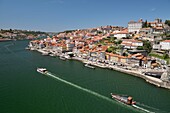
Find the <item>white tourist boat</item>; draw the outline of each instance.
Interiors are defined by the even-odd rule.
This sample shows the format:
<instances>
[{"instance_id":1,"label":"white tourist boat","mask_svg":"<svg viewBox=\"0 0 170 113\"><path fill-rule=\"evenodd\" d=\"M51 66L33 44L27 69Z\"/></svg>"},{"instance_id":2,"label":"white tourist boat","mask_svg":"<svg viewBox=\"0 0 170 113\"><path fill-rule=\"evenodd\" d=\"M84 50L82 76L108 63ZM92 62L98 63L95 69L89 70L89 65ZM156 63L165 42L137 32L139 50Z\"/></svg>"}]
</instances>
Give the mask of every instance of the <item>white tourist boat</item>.
<instances>
[{"instance_id":1,"label":"white tourist boat","mask_svg":"<svg viewBox=\"0 0 170 113\"><path fill-rule=\"evenodd\" d=\"M48 72L46 68L37 68L37 72L41 73L42 74L46 74Z\"/></svg>"}]
</instances>

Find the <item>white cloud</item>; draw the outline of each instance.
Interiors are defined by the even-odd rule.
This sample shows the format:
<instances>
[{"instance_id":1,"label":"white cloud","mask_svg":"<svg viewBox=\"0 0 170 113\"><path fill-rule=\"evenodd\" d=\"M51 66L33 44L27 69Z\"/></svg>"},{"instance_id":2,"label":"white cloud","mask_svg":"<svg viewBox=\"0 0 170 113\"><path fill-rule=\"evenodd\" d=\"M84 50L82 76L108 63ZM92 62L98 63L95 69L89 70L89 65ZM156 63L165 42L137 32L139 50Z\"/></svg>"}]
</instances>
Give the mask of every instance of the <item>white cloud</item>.
<instances>
[{"instance_id":1,"label":"white cloud","mask_svg":"<svg viewBox=\"0 0 170 113\"><path fill-rule=\"evenodd\" d=\"M153 8L149 11L153 12L157 9L155 8Z\"/></svg>"}]
</instances>

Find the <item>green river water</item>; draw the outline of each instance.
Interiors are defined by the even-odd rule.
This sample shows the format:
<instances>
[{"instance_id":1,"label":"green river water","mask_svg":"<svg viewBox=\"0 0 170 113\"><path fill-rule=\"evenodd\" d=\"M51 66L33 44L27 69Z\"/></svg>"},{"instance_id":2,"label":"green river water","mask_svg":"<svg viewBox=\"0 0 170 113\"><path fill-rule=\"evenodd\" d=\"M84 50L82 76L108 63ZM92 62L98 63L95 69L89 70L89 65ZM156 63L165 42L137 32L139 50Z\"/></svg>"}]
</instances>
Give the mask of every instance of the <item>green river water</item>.
<instances>
[{"instance_id":1,"label":"green river water","mask_svg":"<svg viewBox=\"0 0 170 113\"><path fill-rule=\"evenodd\" d=\"M59 59L59 58L47 56L42 56L39 52L26 50L24 48L28 45L28 41L12 41L8 42L0 42L0 113L139 113L144 111L123 104L111 99L110 93L125 94L133 96L134 100L137 101L137 106L146 110L158 113L170 113L170 90L159 88L146 82L142 79L126 74L111 70L98 68L92 69L85 67L83 63L73 60L68 60L64 61ZM52 76L43 75L36 72L36 67L44 67L48 69L52 74Z\"/></svg>"}]
</instances>

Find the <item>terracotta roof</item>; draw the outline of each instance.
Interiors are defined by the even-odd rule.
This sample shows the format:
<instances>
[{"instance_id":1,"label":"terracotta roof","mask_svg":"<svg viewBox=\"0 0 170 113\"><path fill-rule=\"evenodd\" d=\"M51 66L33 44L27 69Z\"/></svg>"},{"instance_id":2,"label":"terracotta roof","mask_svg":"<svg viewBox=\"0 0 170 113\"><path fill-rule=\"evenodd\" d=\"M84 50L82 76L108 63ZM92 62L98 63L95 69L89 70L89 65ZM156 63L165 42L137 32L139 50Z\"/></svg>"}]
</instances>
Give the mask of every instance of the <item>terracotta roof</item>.
<instances>
[{"instance_id":1,"label":"terracotta roof","mask_svg":"<svg viewBox=\"0 0 170 113\"><path fill-rule=\"evenodd\" d=\"M141 56L141 54L139 53L131 55L134 57Z\"/></svg>"},{"instance_id":2,"label":"terracotta roof","mask_svg":"<svg viewBox=\"0 0 170 113\"><path fill-rule=\"evenodd\" d=\"M147 24L156 24L156 22L147 22Z\"/></svg>"},{"instance_id":3,"label":"terracotta roof","mask_svg":"<svg viewBox=\"0 0 170 113\"><path fill-rule=\"evenodd\" d=\"M118 57L120 58L124 58L124 59L128 57L119 55Z\"/></svg>"},{"instance_id":4,"label":"terracotta roof","mask_svg":"<svg viewBox=\"0 0 170 113\"><path fill-rule=\"evenodd\" d=\"M163 40L165 41L161 41L164 42L170 42L170 40Z\"/></svg>"},{"instance_id":5,"label":"terracotta roof","mask_svg":"<svg viewBox=\"0 0 170 113\"><path fill-rule=\"evenodd\" d=\"M162 27L157 27L154 29L162 30L164 28Z\"/></svg>"},{"instance_id":6,"label":"terracotta roof","mask_svg":"<svg viewBox=\"0 0 170 113\"><path fill-rule=\"evenodd\" d=\"M132 44L130 43L121 43L121 45L132 46Z\"/></svg>"},{"instance_id":7,"label":"terracotta roof","mask_svg":"<svg viewBox=\"0 0 170 113\"><path fill-rule=\"evenodd\" d=\"M132 54L130 54L129 53L128 58L131 58L132 56Z\"/></svg>"},{"instance_id":8,"label":"terracotta roof","mask_svg":"<svg viewBox=\"0 0 170 113\"><path fill-rule=\"evenodd\" d=\"M136 57L138 59L143 59L143 55Z\"/></svg>"},{"instance_id":9,"label":"terracotta roof","mask_svg":"<svg viewBox=\"0 0 170 113\"><path fill-rule=\"evenodd\" d=\"M160 64L156 63L152 63L151 65L154 66L158 66Z\"/></svg>"},{"instance_id":10,"label":"terracotta roof","mask_svg":"<svg viewBox=\"0 0 170 113\"><path fill-rule=\"evenodd\" d=\"M147 59L147 57L145 57L141 60L146 61Z\"/></svg>"},{"instance_id":11,"label":"terracotta roof","mask_svg":"<svg viewBox=\"0 0 170 113\"><path fill-rule=\"evenodd\" d=\"M123 42L142 42L142 41L131 39L123 39Z\"/></svg>"},{"instance_id":12,"label":"terracotta roof","mask_svg":"<svg viewBox=\"0 0 170 113\"><path fill-rule=\"evenodd\" d=\"M102 46L101 52L102 51L106 51L107 50L107 46Z\"/></svg>"}]
</instances>

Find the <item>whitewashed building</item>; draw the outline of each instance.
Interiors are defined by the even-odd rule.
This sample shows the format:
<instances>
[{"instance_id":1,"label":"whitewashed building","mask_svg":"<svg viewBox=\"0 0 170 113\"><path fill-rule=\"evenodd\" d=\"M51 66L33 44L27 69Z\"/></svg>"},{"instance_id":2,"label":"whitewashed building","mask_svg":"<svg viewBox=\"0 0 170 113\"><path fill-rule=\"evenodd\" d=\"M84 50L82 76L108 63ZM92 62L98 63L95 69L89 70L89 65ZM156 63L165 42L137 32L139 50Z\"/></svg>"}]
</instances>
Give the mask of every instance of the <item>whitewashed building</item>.
<instances>
[{"instance_id":1,"label":"whitewashed building","mask_svg":"<svg viewBox=\"0 0 170 113\"><path fill-rule=\"evenodd\" d=\"M162 50L170 50L170 40L163 40L165 41L161 41L160 44Z\"/></svg>"},{"instance_id":2,"label":"whitewashed building","mask_svg":"<svg viewBox=\"0 0 170 113\"><path fill-rule=\"evenodd\" d=\"M143 20L141 18L140 20L136 22L137 21L132 21L128 22L128 32L137 32L137 34L142 27L143 25Z\"/></svg>"},{"instance_id":3,"label":"whitewashed building","mask_svg":"<svg viewBox=\"0 0 170 113\"><path fill-rule=\"evenodd\" d=\"M127 30L123 30L125 31L120 31L112 34L114 34L114 38L115 37L118 39L125 38L129 36L129 34Z\"/></svg>"},{"instance_id":4,"label":"whitewashed building","mask_svg":"<svg viewBox=\"0 0 170 113\"><path fill-rule=\"evenodd\" d=\"M143 42L141 41L130 39L126 39L122 40L122 41L121 45L125 47L124 48L130 49L134 49L138 47L139 46L143 46Z\"/></svg>"}]
</instances>

